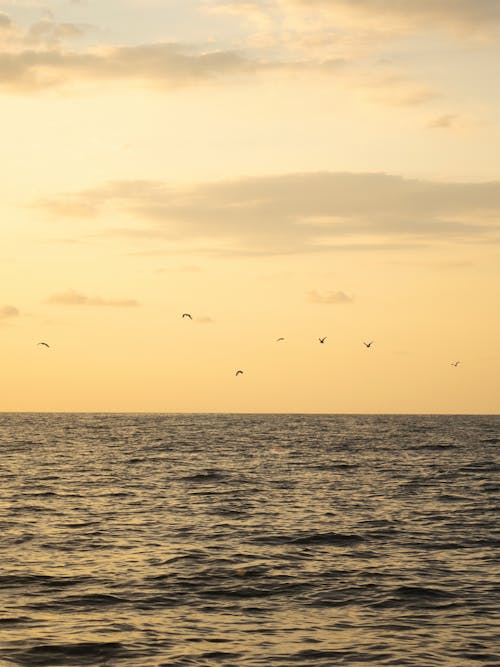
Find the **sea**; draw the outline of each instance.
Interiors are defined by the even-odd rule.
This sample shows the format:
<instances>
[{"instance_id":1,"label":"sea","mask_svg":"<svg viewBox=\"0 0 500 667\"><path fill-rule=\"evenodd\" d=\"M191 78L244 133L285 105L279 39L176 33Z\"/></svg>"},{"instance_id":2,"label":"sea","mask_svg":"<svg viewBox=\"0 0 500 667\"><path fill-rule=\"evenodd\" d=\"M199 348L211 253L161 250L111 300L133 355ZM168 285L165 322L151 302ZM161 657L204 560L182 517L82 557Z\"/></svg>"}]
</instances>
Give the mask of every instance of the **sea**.
<instances>
[{"instance_id":1,"label":"sea","mask_svg":"<svg viewBox=\"0 0 500 667\"><path fill-rule=\"evenodd\" d=\"M329 667L333 666L500 667L499 527L498 523L500 416L236 414L0 414L0 666L210 667Z\"/></svg>"}]
</instances>

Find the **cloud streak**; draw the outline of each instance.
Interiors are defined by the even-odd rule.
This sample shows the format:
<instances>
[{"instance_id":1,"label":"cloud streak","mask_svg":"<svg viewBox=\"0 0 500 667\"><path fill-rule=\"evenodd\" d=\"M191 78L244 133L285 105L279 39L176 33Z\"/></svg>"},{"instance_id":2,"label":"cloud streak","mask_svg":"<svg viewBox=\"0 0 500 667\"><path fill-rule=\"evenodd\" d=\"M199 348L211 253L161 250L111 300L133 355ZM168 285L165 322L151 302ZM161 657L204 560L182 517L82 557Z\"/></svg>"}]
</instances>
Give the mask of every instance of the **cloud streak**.
<instances>
[{"instance_id":1,"label":"cloud streak","mask_svg":"<svg viewBox=\"0 0 500 667\"><path fill-rule=\"evenodd\" d=\"M135 307L139 305L138 301L131 299L106 299L99 297L89 297L76 291L70 290L68 291L54 294L47 299L47 302L51 304L66 306L93 306L116 307Z\"/></svg>"},{"instance_id":2,"label":"cloud streak","mask_svg":"<svg viewBox=\"0 0 500 667\"><path fill-rule=\"evenodd\" d=\"M72 91L83 85L100 86L104 84L126 82L136 85L145 85L160 91L168 91L186 87L265 75L282 76L317 76L342 81L350 87L367 90L368 94L390 103L413 105L432 98L434 94L426 85L410 80L400 74L386 82L376 66L368 74L356 70L356 59L351 50L338 47L338 39L332 40L331 34L320 26L311 32L300 27L291 31L280 27L279 12L271 11L264 30L256 41L251 35L242 40L239 50L186 47L178 43L147 43L136 45L103 45L99 47L76 49L70 45L90 30L92 26L69 23L59 23L51 18L38 21L24 30L14 25L8 15L0 13L0 91L6 93L27 94L50 90ZM245 15L258 9L256 2L233 6L233 11L241 12ZM258 12L264 17L269 10L267 6Z\"/></svg>"},{"instance_id":3,"label":"cloud streak","mask_svg":"<svg viewBox=\"0 0 500 667\"><path fill-rule=\"evenodd\" d=\"M450 30L470 33L475 31L484 33L498 30L500 26L500 3L496 0L358 0L287 0L283 1L290 6L305 8L309 11L320 9L330 10L339 20L345 15L349 18L366 23L367 17L375 25L382 26L386 29L392 27L411 29Z\"/></svg>"},{"instance_id":4,"label":"cloud streak","mask_svg":"<svg viewBox=\"0 0 500 667\"><path fill-rule=\"evenodd\" d=\"M349 304L353 302L353 297L342 291L329 291L325 293L320 293L316 290L310 290L307 294L307 301L311 303L330 305Z\"/></svg>"},{"instance_id":5,"label":"cloud streak","mask_svg":"<svg viewBox=\"0 0 500 667\"><path fill-rule=\"evenodd\" d=\"M217 51L202 53L190 53L177 44L148 44L140 46L109 47L91 51L80 52L57 49L38 50L32 49L15 52L0 52L0 86L6 89L26 92L72 85L79 82L91 81L96 82L133 80L153 83L166 87L175 87L208 81L221 76L227 76L265 69L265 65L254 62L232 51Z\"/></svg>"},{"instance_id":6,"label":"cloud streak","mask_svg":"<svg viewBox=\"0 0 500 667\"><path fill-rule=\"evenodd\" d=\"M10 305L6 305L4 306L0 306L0 320L6 320L18 317L20 314L19 310L15 307Z\"/></svg>"},{"instance_id":7,"label":"cloud streak","mask_svg":"<svg viewBox=\"0 0 500 667\"><path fill-rule=\"evenodd\" d=\"M103 233L137 238L175 242L193 241L222 253L275 254L315 251L340 247L380 248L381 244L408 247L429 243L491 242L499 240L500 182L472 183L448 183L411 179L380 173L340 173L318 172L254 178L199 184L188 188L155 181L131 181L110 183L94 189L55 198L42 204L52 215L85 210L85 219L101 224ZM106 219L117 211L130 217L135 226L126 229L107 226Z\"/></svg>"}]
</instances>

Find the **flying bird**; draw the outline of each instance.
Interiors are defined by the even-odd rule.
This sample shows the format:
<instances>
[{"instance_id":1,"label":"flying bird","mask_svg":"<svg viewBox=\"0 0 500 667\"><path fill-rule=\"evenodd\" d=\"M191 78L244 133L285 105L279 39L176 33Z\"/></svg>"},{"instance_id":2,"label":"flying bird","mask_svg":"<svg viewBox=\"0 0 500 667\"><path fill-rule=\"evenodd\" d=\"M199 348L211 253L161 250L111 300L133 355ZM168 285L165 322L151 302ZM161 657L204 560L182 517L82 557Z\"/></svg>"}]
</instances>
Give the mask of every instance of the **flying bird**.
<instances>
[{"instance_id":1,"label":"flying bird","mask_svg":"<svg viewBox=\"0 0 500 667\"><path fill-rule=\"evenodd\" d=\"M48 348L50 348L50 345L48 343L44 342L38 342L37 345L40 346L44 346Z\"/></svg>"},{"instance_id":2,"label":"flying bird","mask_svg":"<svg viewBox=\"0 0 500 667\"><path fill-rule=\"evenodd\" d=\"M460 361L455 361L457 362L452 362L451 365L455 367L459 367L458 366L460 363Z\"/></svg>"},{"instance_id":3,"label":"flying bird","mask_svg":"<svg viewBox=\"0 0 500 667\"><path fill-rule=\"evenodd\" d=\"M372 345L374 341L369 341L371 342L364 342L364 345L368 348L370 348Z\"/></svg>"},{"instance_id":4,"label":"flying bird","mask_svg":"<svg viewBox=\"0 0 500 667\"><path fill-rule=\"evenodd\" d=\"M242 370L237 370L235 374L235 376L237 376L244 373L243 372Z\"/></svg>"},{"instance_id":5,"label":"flying bird","mask_svg":"<svg viewBox=\"0 0 500 667\"><path fill-rule=\"evenodd\" d=\"M182 316L182 318L188 317L191 321L192 319L192 318L191 314L187 313L183 313Z\"/></svg>"},{"instance_id":6,"label":"flying bird","mask_svg":"<svg viewBox=\"0 0 500 667\"><path fill-rule=\"evenodd\" d=\"M284 337L280 337L276 339L276 342L284 341L285 339Z\"/></svg>"},{"instance_id":7,"label":"flying bird","mask_svg":"<svg viewBox=\"0 0 500 667\"><path fill-rule=\"evenodd\" d=\"M325 344L324 343L327 337L323 337L322 339L320 336L319 341L321 344Z\"/></svg>"}]
</instances>

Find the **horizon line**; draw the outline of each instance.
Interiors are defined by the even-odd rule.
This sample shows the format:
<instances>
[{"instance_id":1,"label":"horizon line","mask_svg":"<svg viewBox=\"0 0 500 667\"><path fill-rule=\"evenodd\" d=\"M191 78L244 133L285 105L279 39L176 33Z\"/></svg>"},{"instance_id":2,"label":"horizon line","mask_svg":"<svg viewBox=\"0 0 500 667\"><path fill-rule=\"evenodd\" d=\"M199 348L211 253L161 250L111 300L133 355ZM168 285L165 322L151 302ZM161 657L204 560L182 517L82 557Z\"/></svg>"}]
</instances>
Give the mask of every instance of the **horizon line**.
<instances>
[{"instance_id":1,"label":"horizon line","mask_svg":"<svg viewBox=\"0 0 500 667\"><path fill-rule=\"evenodd\" d=\"M500 413L480 412L368 412L280 412L272 411L268 412L256 411L250 411L246 412L234 411L223 412L215 411L132 411L112 411L98 410L78 411L64 410L60 411L54 410L0 410L0 415L17 414L80 415L194 415L253 415L257 416L272 415L281 415L288 416L299 415L303 416L307 415L314 416L481 416L500 417Z\"/></svg>"}]
</instances>

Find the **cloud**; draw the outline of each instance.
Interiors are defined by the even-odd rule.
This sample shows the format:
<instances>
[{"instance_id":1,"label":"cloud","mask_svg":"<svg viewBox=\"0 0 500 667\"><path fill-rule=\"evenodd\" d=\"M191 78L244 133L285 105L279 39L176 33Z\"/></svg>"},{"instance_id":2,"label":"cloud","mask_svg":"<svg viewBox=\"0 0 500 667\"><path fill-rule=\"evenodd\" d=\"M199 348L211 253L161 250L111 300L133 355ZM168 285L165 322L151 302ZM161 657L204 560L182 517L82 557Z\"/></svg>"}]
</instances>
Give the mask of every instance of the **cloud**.
<instances>
[{"instance_id":1,"label":"cloud","mask_svg":"<svg viewBox=\"0 0 500 667\"><path fill-rule=\"evenodd\" d=\"M438 129L445 129L450 128L455 126L458 119L458 116L454 114L444 114L434 118L428 123L428 127Z\"/></svg>"},{"instance_id":2,"label":"cloud","mask_svg":"<svg viewBox=\"0 0 500 667\"><path fill-rule=\"evenodd\" d=\"M439 29L467 32L490 32L500 27L500 3L496 0L330 0L285 0L290 6L301 7L311 11L322 9L332 12L339 21L345 16L356 21L371 21L373 25L383 26L385 28L428 29L432 30Z\"/></svg>"},{"instance_id":3,"label":"cloud","mask_svg":"<svg viewBox=\"0 0 500 667\"><path fill-rule=\"evenodd\" d=\"M199 316L201 317L196 317L195 320L197 323L204 324L210 324L214 322L214 321L211 317L207 316Z\"/></svg>"},{"instance_id":4,"label":"cloud","mask_svg":"<svg viewBox=\"0 0 500 667\"><path fill-rule=\"evenodd\" d=\"M102 225L102 233L155 241L160 239L173 244L184 243L221 254L278 254L321 251L327 249L355 249L416 247L430 243L499 242L500 181L463 183L410 179L382 173L342 173L318 172L290 174L198 184L191 187L182 187L157 181L128 181L109 183L94 189L58 197L41 204L55 216L61 210L78 210L82 207L94 212L89 221ZM117 212L129 216L134 226L123 231L107 226L106 220Z\"/></svg>"},{"instance_id":5,"label":"cloud","mask_svg":"<svg viewBox=\"0 0 500 667\"><path fill-rule=\"evenodd\" d=\"M3 12L0 12L0 31L9 30L12 26L12 22L9 16Z\"/></svg>"},{"instance_id":6,"label":"cloud","mask_svg":"<svg viewBox=\"0 0 500 667\"><path fill-rule=\"evenodd\" d=\"M323 294L322 294L315 290L310 290L312 291L307 292L307 299L310 303L323 304L347 304L353 302L353 297L349 295L342 291L329 291Z\"/></svg>"},{"instance_id":7,"label":"cloud","mask_svg":"<svg viewBox=\"0 0 500 667\"><path fill-rule=\"evenodd\" d=\"M91 51L76 52L58 49L38 50L33 49L16 52L0 52L0 86L11 90L28 91L72 85L80 81L109 81L132 80L149 82L168 87L173 87L211 80L220 76L237 74L266 68L231 51L215 51L200 53L189 53L179 45L171 44L148 44L140 46L107 47Z\"/></svg>"},{"instance_id":8,"label":"cloud","mask_svg":"<svg viewBox=\"0 0 500 667\"><path fill-rule=\"evenodd\" d=\"M94 27L84 24L58 22L49 16L24 29L14 26L7 15L3 15L4 37L0 51L0 90L25 94L54 89L72 90L80 85L127 82L151 86L161 91L260 74L318 76L345 83L350 88L367 89L368 93L375 92L383 102L385 90L389 103L411 104L429 99L428 86L410 81L404 76L392 76L390 81L384 81L375 65L368 75L355 69L352 49L343 47L337 34L333 40L331 29L325 29L323 25L305 28L301 25L291 29L282 26L279 12L271 11L269 6L260 8L256 2L237 4L229 3L217 10L267 17L257 35L248 35L242 39L238 50L195 48L176 43L148 43L140 45L104 45L92 48L75 49L69 45Z\"/></svg>"},{"instance_id":9,"label":"cloud","mask_svg":"<svg viewBox=\"0 0 500 667\"><path fill-rule=\"evenodd\" d=\"M0 320L5 320L13 318L18 317L20 314L19 310L15 307L10 305L6 305L4 306L0 306Z\"/></svg>"},{"instance_id":10,"label":"cloud","mask_svg":"<svg viewBox=\"0 0 500 667\"><path fill-rule=\"evenodd\" d=\"M148 86L162 92L176 90L184 87L234 81L258 76L324 78L351 91L361 90L377 103L410 106L427 102L437 96L428 84L413 80L405 74L376 63L366 64L364 57L370 40L365 35L353 40L352 31L339 29L318 19L290 23L289 11L271 1L267 3L252 2L213 4L207 6L209 11L243 16L258 32L242 35L237 50L187 46L177 43L148 43L136 45L106 45L76 49L73 43L95 27L89 25L56 21L51 14L25 28L15 25L6 14L0 14L0 91L12 94L32 94L47 90L75 91L83 86L101 87L105 84L126 82L135 85Z\"/></svg>"},{"instance_id":11,"label":"cloud","mask_svg":"<svg viewBox=\"0 0 500 667\"><path fill-rule=\"evenodd\" d=\"M65 43L81 37L90 31L95 30L93 25L56 21L50 12L46 12L43 18L31 24L24 28L13 22L10 16L0 11L0 29L3 33L3 48L8 48L16 52L24 50L26 46L43 47L59 46Z\"/></svg>"},{"instance_id":12,"label":"cloud","mask_svg":"<svg viewBox=\"0 0 500 667\"><path fill-rule=\"evenodd\" d=\"M70 291L55 294L49 297L47 301L52 304L63 305L90 306L123 307L134 307L140 305L137 301L130 299L104 299L100 297L89 297L81 293L71 290Z\"/></svg>"},{"instance_id":13,"label":"cloud","mask_svg":"<svg viewBox=\"0 0 500 667\"><path fill-rule=\"evenodd\" d=\"M211 50L190 48L174 43L148 43L140 45L105 45L77 50L68 45L95 28L91 25L56 21L49 12L43 19L23 28L15 24L7 14L0 12L0 87L6 90L28 92L58 87L70 87L79 83L133 80L168 87L189 85L214 79L218 77L265 70L271 65L230 50Z\"/></svg>"},{"instance_id":14,"label":"cloud","mask_svg":"<svg viewBox=\"0 0 500 667\"><path fill-rule=\"evenodd\" d=\"M56 45L76 38L80 38L90 30L91 26L84 24L77 24L65 22L61 23L55 21L50 18L46 18L32 24L28 29L24 38L25 42L36 45L38 44L50 46Z\"/></svg>"},{"instance_id":15,"label":"cloud","mask_svg":"<svg viewBox=\"0 0 500 667\"><path fill-rule=\"evenodd\" d=\"M257 0L251 1L234 1L236 0L226 1L217 1L206 6L207 11L214 13L227 14L231 15L242 16L259 24L266 22L270 14L270 8L268 4L263 4Z\"/></svg>"}]
</instances>

